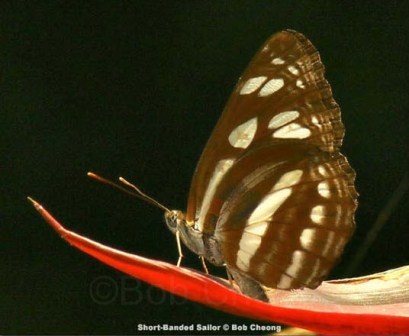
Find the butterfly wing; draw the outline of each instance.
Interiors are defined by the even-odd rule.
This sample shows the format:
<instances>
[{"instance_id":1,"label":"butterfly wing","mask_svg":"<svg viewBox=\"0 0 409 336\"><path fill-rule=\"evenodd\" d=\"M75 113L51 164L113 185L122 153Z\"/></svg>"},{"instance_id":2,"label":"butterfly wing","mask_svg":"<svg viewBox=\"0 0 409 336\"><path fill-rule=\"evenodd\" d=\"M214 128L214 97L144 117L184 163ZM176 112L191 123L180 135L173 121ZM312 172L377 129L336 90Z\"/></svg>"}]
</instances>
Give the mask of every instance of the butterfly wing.
<instances>
[{"instance_id":1,"label":"butterfly wing","mask_svg":"<svg viewBox=\"0 0 409 336\"><path fill-rule=\"evenodd\" d=\"M264 284L272 287L287 288L306 286L313 287L330 269L342 250L354 227L353 220L357 195L353 185L355 176L347 161L339 152L344 132L339 108L332 96L331 88L324 77L324 69L318 53L310 41L301 34L293 31L283 31L272 36L258 52L237 84L203 152L194 175L189 196L186 220L202 232L215 235L220 243L228 266L245 272Z\"/></svg>"},{"instance_id":2,"label":"butterfly wing","mask_svg":"<svg viewBox=\"0 0 409 336\"><path fill-rule=\"evenodd\" d=\"M284 289L304 287L316 288L329 272L342 252L354 229L354 214L356 206L356 193L352 183L354 175L345 158L340 154L330 154L308 144L292 145L284 144L259 148L238 159L226 175L219 187L216 196L222 204L218 218L214 217L216 224L214 235L221 245L226 264L230 267L242 271L267 286ZM243 165L252 170L242 170Z\"/></svg>"}]
</instances>

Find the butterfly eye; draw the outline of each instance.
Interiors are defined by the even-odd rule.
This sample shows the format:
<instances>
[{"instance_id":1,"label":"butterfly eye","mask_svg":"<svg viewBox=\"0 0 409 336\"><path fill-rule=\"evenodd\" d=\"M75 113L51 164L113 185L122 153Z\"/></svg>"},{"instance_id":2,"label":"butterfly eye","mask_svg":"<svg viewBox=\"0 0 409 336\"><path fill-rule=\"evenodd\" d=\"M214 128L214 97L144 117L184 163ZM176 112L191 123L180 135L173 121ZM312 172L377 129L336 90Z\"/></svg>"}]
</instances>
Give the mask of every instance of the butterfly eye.
<instances>
[{"instance_id":1,"label":"butterfly eye","mask_svg":"<svg viewBox=\"0 0 409 336\"><path fill-rule=\"evenodd\" d=\"M178 211L173 210L171 211L166 211L164 215L165 221L169 229L174 233L176 232L179 223L178 216Z\"/></svg>"}]
</instances>

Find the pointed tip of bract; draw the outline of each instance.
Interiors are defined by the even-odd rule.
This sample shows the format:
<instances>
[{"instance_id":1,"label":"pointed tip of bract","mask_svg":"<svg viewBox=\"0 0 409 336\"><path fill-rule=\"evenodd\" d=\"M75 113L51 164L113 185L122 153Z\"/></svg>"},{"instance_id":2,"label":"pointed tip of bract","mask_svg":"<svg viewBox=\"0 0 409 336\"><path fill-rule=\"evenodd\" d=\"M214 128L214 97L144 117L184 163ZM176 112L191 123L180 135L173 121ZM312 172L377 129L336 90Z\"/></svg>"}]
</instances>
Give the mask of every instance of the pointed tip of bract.
<instances>
[{"instance_id":1,"label":"pointed tip of bract","mask_svg":"<svg viewBox=\"0 0 409 336\"><path fill-rule=\"evenodd\" d=\"M27 196L27 199L30 201L37 211L41 210L42 208L42 206L35 200L31 197Z\"/></svg>"},{"instance_id":2,"label":"pointed tip of bract","mask_svg":"<svg viewBox=\"0 0 409 336\"><path fill-rule=\"evenodd\" d=\"M31 197L27 197L27 199L31 202L34 207L47 223L55 230L60 233L60 235L64 238L68 231L48 212L46 208L45 208L39 203Z\"/></svg>"}]
</instances>

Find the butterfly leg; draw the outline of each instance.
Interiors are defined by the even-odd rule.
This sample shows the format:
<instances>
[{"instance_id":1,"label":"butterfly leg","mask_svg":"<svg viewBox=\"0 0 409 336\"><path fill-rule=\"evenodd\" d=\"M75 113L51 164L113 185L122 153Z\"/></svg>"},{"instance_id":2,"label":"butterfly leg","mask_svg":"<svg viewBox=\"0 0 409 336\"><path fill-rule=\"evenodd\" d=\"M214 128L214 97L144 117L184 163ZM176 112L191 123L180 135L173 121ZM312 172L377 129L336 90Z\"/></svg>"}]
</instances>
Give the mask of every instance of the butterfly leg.
<instances>
[{"instance_id":1,"label":"butterfly leg","mask_svg":"<svg viewBox=\"0 0 409 336\"><path fill-rule=\"evenodd\" d=\"M269 302L268 298L264 291L262 287L257 281L245 274L239 271L228 268L228 271L236 282L240 289L243 294L262 301Z\"/></svg>"},{"instance_id":2,"label":"butterfly leg","mask_svg":"<svg viewBox=\"0 0 409 336\"><path fill-rule=\"evenodd\" d=\"M202 255L200 256L199 257L202 263L202 266L206 274L210 274L209 273L205 260L205 259Z\"/></svg>"},{"instance_id":3,"label":"butterfly leg","mask_svg":"<svg viewBox=\"0 0 409 336\"><path fill-rule=\"evenodd\" d=\"M177 265L179 267L181 263L183 256L184 258L182 251L180 238L180 234L179 231L176 231L176 238L178 253L179 255Z\"/></svg>"},{"instance_id":4,"label":"butterfly leg","mask_svg":"<svg viewBox=\"0 0 409 336\"><path fill-rule=\"evenodd\" d=\"M234 287L233 286L233 278L230 272L228 267L226 265L226 272L227 276L230 286Z\"/></svg>"}]
</instances>

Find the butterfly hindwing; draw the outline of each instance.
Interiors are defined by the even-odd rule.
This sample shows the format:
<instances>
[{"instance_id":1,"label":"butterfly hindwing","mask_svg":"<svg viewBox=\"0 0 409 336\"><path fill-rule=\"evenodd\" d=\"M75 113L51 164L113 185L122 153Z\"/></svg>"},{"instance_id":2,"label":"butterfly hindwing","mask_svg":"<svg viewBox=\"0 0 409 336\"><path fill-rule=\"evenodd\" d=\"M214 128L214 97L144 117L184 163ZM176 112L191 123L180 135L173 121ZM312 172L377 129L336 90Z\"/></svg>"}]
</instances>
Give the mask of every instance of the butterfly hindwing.
<instances>
[{"instance_id":1,"label":"butterfly hindwing","mask_svg":"<svg viewBox=\"0 0 409 336\"><path fill-rule=\"evenodd\" d=\"M355 208L354 194L343 166L347 161L341 154L334 156L312 148L308 145L298 146L291 151L291 159L281 160L286 154L279 145L256 151L233 166L221 183L218 191L222 202L216 224L215 237L221 244L227 266L241 270L267 286L277 288L316 287L333 266L353 232L353 216ZM260 160L255 160L259 155L264 157L272 155L278 159L274 163L261 161L263 165L243 176L241 165ZM229 189L231 184L235 185L234 190Z\"/></svg>"}]
</instances>

